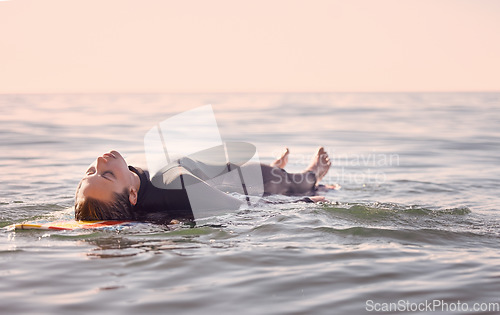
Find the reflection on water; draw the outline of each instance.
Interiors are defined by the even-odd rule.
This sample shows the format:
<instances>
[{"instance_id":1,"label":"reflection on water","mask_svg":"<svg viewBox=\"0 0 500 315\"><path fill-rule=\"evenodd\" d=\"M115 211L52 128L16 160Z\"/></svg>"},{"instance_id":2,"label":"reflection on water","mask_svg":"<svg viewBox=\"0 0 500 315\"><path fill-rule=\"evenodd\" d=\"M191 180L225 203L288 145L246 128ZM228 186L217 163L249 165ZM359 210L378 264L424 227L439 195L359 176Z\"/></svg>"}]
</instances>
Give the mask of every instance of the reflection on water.
<instances>
[{"instance_id":1,"label":"reflection on water","mask_svg":"<svg viewBox=\"0 0 500 315\"><path fill-rule=\"evenodd\" d=\"M256 145L261 161L269 163L286 145L291 151L288 169L295 172L307 166L314 148L322 144L335 159L326 183L340 183L342 190L325 193L330 202L322 204L259 204L231 213L198 221L195 227L180 225L163 226L141 223L128 226L82 231L1 231L0 244L2 311L6 313L87 313L95 311L110 313L185 313L306 314L360 313L365 311L365 301L369 299L381 302L444 300L450 302L499 302L497 294L500 283L499 239L500 135L500 94L451 94L349 94L127 95L3 95L0 101L0 227L23 221L71 219L74 190L82 174L95 157L112 149L120 150L131 164L144 166L143 137L151 127L174 114L206 104L212 104L223 141L245 141ZM284 200L288 197L271 196L271 200Z\"/></svg>"}]
</instances>

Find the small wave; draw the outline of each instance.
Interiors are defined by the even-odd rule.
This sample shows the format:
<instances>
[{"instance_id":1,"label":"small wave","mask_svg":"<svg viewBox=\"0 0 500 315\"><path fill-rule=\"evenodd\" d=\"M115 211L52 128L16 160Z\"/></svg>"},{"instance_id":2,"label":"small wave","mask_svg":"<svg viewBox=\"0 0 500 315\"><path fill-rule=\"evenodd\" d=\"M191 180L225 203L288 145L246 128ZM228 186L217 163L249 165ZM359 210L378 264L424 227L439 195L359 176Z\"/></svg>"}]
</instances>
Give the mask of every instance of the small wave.
<instances>
[{"instance_id":1,"label":"small wave","mask_svg":"<svg viewBox=\"0 0 500 315\"><path fill-rule=\"evenodd\" d=\"M366 239L367 238L379 240L385 239L391 241L398 241L403 243L414 244L451 245L461 244L461 247L465 246L474 247L478 243L473 240L484 243L484 235L468 231L454 231L435 229L395 229L380 227L358 227L341 228L325 227L319 227L314 230L316 230L343 237L349 237ZM498 237L491 236L493 244L498 241Z\"/></svg>"},{"instance_id":2,"label":"small wave","mask_svg":"<svg viewBox=\"0 0 500 315\"><path fill-rule=\"evenodd\" d=\"M397 214L404 214L426 216L459 215L460 216L466 215L471 213L471 210L467 207L463 206L463 207L440 209L432 209L420 206L421 205L402 205L394 203L380 203L376 202L368 204L350 203L324 203L323 208L327 211L352 215L353 217L364 218L373 218L387 216Z\"/></svg>"},{"instance_id":3,"label":"small wave","mask_svg":"<svg viewBox=\"0 0 500 315\"><path fill-rule=\"evenodd\" d=\"M404 205L389 203L378 203L360 204L347 203L343 204L323 204L324 215L320 225L330 227L334 233L368 237L393 238L404 241L414 241L435 244L453 244L462 246L468 242L477 243L479 237L483 238L481 242L496 245L500 236L500 223L496 218L478 213L474 213L466 206L452 208L434 209L417 205Z\"/></svg>"}]
</instances>

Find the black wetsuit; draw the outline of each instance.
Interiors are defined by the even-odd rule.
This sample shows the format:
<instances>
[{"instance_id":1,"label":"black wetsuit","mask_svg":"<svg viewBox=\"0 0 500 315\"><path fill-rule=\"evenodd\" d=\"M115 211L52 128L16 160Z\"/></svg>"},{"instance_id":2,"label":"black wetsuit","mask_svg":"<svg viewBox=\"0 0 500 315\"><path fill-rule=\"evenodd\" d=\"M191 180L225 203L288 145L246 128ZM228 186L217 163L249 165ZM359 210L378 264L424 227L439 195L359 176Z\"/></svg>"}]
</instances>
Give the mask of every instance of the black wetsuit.
<instances>
[{"instance_id":1,"label":"black wetsuit","mask_svg":"<svg viewBox=\"0 0 500 315\"><path fill-rule=\"evenodd\" d=\"M134 208L134 219L140 221L148 221L158 223L169 223L172 219L194 221L199 215L200 206L195 204L192 208L192 203L197 201L192 198L190 203L188 191L185 189L201 183L201 189L195 191L197 195L204 195L201 208L207 209L205 214L218 214L213 209L217 210L224 209L236 209L241 205L241 201L222 192L218 184L213 182L213 176L205 175L213 173L214 167L220 170L220 166L209 165L189 158L184 158L166 168L151 180L149 172L129 165L130 170L138 175L140 179L140 185L137 202ZM288 195L309 195L314 194L316 181L314 173L308 172L294 174L288 173L284 170L276 167L260 164L259 168L262 172L263 195L277 194ZM292 202L313 202L310 198L306 197ZM227 164L227 169L236 168L234 164ZM228 185L222 185L225 192ZM174 189L167 189L174 186ZM163 188L157 187L163 185Z\"/></svg>"},{"instance_id":2,"label":"black wetsuit","mask_svg":"<svg viewBox=\"0 0 500 315\"><path fill-rule=\"evenodd\" d=\"M174 190L157 188L151 183L149 176L149 172L129 165L129 169L138 175L140 179L140 185L137 202L134 209L135 220L142 221L151 221L159 223L168 223L173 219L193 221L194 219L187 193L185 189L178 189Z\"/></svg>"}]
</instances>

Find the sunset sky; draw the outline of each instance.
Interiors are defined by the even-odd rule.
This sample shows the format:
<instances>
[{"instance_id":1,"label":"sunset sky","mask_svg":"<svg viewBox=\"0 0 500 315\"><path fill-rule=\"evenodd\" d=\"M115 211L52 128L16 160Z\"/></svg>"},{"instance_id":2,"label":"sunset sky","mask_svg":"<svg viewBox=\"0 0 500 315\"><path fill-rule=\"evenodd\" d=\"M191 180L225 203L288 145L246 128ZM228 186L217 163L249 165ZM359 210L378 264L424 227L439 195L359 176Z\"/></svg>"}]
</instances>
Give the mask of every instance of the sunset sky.
<instances>
[{"instance_id":1,"label":"sunset sky","mask_svg":"<svg viewBox=\"0 0 500 315\"><path fill-rule=\"evenodd\" d=\"M53 93L244 92L459 91L500 91L500 0L301 0L212 0L208 1L130 0L11 0L0 2L0 93Z\"/></svg>"}]
</instances>

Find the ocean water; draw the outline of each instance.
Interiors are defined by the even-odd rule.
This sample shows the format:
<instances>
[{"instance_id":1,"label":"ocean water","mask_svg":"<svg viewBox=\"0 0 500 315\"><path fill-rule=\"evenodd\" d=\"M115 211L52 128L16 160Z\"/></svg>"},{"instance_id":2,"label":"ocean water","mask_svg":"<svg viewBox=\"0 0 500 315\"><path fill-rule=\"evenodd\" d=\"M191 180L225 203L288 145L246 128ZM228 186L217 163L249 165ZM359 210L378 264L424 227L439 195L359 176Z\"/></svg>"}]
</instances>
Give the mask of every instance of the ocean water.
<instances>
[{"instance_id":1,"label":"ocean water","mask_svg":"<svg viewBox=\"0 0 500 315\"><path fill-rule=\"evenodd\" d=\"M499 314L500 308L500 93L300 94L273 94L81 95L0 95L0 309L2 314L85 314L95 312L111 314L329 314L402 313ZM342 189L324 193L329 202L319 204L285 204L263 205L197 221L197 227L141 224L126 228L74 231L11 231L8 225L37 219L50 220L71 218L74 191L87 166L99 155L111 149L120 150L131 164L144 165L143 136L153 125L173 115L206 104L212 104L222 138L227 141L247 141L256 145L262 162L268 163L286 147L291 149L288 170L297 171L306 167L315 148L322 144L329 153L334 165L322 182L341 185Z\"/></svg>"}]
</instances>

